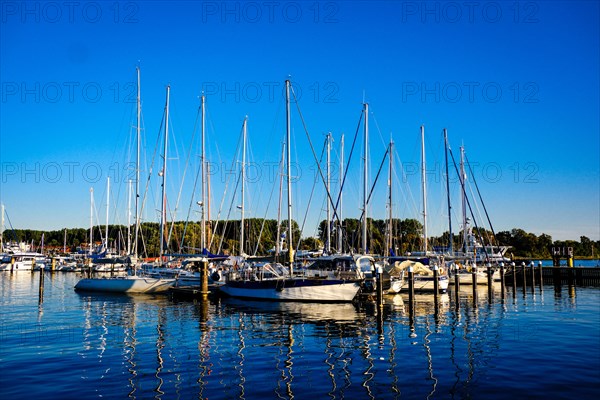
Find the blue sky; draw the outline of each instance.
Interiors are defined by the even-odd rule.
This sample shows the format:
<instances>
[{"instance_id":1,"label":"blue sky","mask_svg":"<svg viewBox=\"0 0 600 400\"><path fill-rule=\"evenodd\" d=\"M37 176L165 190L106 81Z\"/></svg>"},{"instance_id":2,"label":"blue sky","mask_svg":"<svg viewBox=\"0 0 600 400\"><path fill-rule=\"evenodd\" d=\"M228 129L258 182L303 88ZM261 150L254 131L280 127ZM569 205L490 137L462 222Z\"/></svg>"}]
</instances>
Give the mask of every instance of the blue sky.
<instances>
[{"instance_id":1,"label":"blue sky","mask_svg":"<svg viewBox=\"0 0 600 400\"><path fill-rule=\"evenodd\" d=\"M14 227L47 230L89 226L89 189L93 186L99 224L105 221L106 176L112 177L110 223L126 223L127 189L135 113L135 66L141 65L144 148L143 180L147 177L163 114L166 84L171 86L171 131L167 186L171 213L175 206L189 154L191 161L182 189L176 219L185 220L190 202L199 153L198 134L192 139L201 91L207 95L207 154L213 166L211 178L211 217L216 217L223 197L223 218L232 202L233 181L223 195L244 118L248 115L249 153L254 175L247 184L246 216L275 218L278 186L272 172L279 159L285 130L284 79L291 77L313 143L319 155L327 132L334 136L333 157L338 157L341 133L345 134L347 158L364 100L369 103L371 183L391 135L395 143L394 216L401 218L421 218L418 166L420 159L420 125L425 124L429 187L428 208L430 233L436 235L447 229L444 191L442 128L447 128L454 153L463 143L496 231L518 227L537 234L546 233L557 239L600 238L599 3L595 1L443 2L384 1L180 2L2 2L0 27L0 163L0 197ZM315 165L297 110L293 107L293 161L298 167L294 189L294 219L302 221L308 208L305 236L315 235L316 222L324 217L324 190L318 183L309 208ZM348 186L344 190L344 217L359 217L361 204L360 161L362 135L350 163ZM158 183L155 166L143 220L158 221ZM386 175L378 182L369 213L376 218L385 218ZM458 187L452 189L454 218L458 227ZM190 213L192 219L200 218L196 208Z\"/></svg>"}]
</instances>

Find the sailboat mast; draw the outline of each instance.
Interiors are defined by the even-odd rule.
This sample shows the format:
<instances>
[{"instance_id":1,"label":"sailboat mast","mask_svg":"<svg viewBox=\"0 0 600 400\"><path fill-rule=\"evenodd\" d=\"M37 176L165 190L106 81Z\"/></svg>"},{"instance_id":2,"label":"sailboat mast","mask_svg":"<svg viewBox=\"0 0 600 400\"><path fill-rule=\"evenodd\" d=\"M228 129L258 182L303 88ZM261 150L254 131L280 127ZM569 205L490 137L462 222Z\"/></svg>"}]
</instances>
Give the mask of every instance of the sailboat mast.
<instances>
[{"instance_id":1,"label":"sailboat mast","mask_svg":"<svg viewBox=\"0 0 600 400\"><path fill-rule=\"evenodd\" d=\"M163 157L162 180L162 198L161 213L160 236L160 260L162 264L164 249L164 230L166 222L166 174L167 170L168 138L169 116L169 108L170 88L169 84L166 89L166 96L165 119L165 131L164 140Z\"/></svg>"},{"instance_id":2,"label":"sailboat mast","mask_svg":"<svg viewBox=\"0 0 600 400\"><path fill-rule=\"evenodd\" d=\"M362 241L362 246L363 254L367 254L367 220L368 214L367 209L368 187L368 114L368 104L364 102L364 114L365 118L364 131L364 151L363 158L364 162L363 179L363 212Z\"/></svg>"},{"instance_id":3,"label":"sailboat mast","mask_svg":"<svg viewBox=\"0 0 600 400\"><path fill-rule=\"evenodd\" d=\"M5 225L4 212L4 204L1 204L0 207L1 216L0 217L0 251L3 252L4 250L4 229Z\"/></svg>"},{"instance_id":4,"label":"sailboat mast","mask_svg":"<svg viewBox=\"0 0 600 400\"><path fill-rule=\"evenodd\" d=\"M285 80L286 92L286 149L287 153L286 162L287 188L287 201L288 231L287 235L288 247L288 256L290 276L293 276L293 261L294 257L293 250L292 217L292 203L291 180L291 124L290 120L291 116L290 109L290 80Z\"/></svg>"},{"instance_id":5,"label":"sailboat mast","mask_svg":"<svg viewBox=\"0 0 600 400\"><path fill-rule=\"evenodd\" d=\"M464 166L464 148L462 145L460 148L460 177L461 191L462 211L463 233L463 239L464 253L466 256L468 249L468 235L467 222L466 199L465 185L466 177Z\"/></svg>"},{"instance_id":6,"label":"sailboat mast","mask_svg":"<svg viewBox=\"0 0 600 400\"><path fill-rule=\"evenodd\" d=\"M443 130L445 146L445 166L446 178L447 200L448 211L449 235L449 241L448 252L451 256L453 253L453 241L452 222L451 213L450 190L449 182L448 159L448 152L449 146L447 134L447 130L445 127Z\"/></svg>"},{"instance_id":7,"label":"sailboat mast","mask_svg":"<svg viewBox=\"0 0 600 400\"><path fill-rule=\"evenodd\" d=\"M89 248L89 253L91 256L93 249L93 204L94 200L93 193L93 188L90 188L90 227Z\"/></svg>"},{"instance_id":8,"label":"sailboat mast","mask_svg":"<svg viewBox=\"0 0 600 400\"><path fill-rule=\"evenodd\" d=\"M282 149L279 174L280 174L279 194L278 210L277 227L275 254L278 257L281 251L281 213L283 185L283 175L284 177L283 168L285 156L285 144L282 144Z\"/></svg>"},{"instance_id":9,"label":"sailboat mast","mask_svg":"<svg viewBox=\"0 0 600 400\"><path fill-rule=\"evenodd\" d=\"M201 219L201 244L202 252L206 247L206 219L205 210L207 206L206 199L206 186L205 155L205 95L201 95L201 100L201 144L202 148L201 153Z\"/></svg>"},{"instance_id":10,"label":"sailboat mast","mask_svg":"<svg viewBox=\"0 0 600 400\"><path fill-rule=\"evenodd\" d=\"M105 250L108 251L109 243L108 236L109 230L108 232L109 214L109 209L110 189L110 177L107 177L107 188L106 209L106 217L105 238Z\"/></svg>"},{"instance_id":11,"label":"sailboat mast","mask_svg":"<svg viewBox=\"0 0 600 400\"><path fill-rule=\"evenodd\" d=\"M243 122L243 150L242 154L241 175L241 213L240 236L240 255L243 256L244 254L244 230L245 216L244 212L245 194L245 175L246 151L247 129L247 121L248 117L246 116Z\"/></svg>"},{"instance_id":12,"label":"sailboat mast","mask_svg":"<svg viewBox=\"0 0 600 400\"><path fill-rule=\"evenodd\" d=\"M326 250L327 254L331 254L331 214L330 203L331 202L327 201L327 207L326 211L327 215L327 227L326 246ZM327 146L327 175L326 180L327 178L326 187L327 193L331 192L330 191L330 164L331 142L331 133L328 133L326 138Z\"/></svg>"},{"instance_id":13,"label":"sailboat mast","mask_svg":"<svg viewBox=\"0 0 600 400\"><path fill-rule=\"evenodd\" d=\"M342 217L343 211L343 200L342 185L344 173L344 135L342 132L340 147L341 145L340 154L340 176L339 180L340 184L339 192L339 208L338 213L339 217L338 236L338 253L343 253L343 215Z\"/></svg>"},{"instance_id":14,"label":"sailboat mast","mask_svg":"<svg viewBox=\"0 0 600 400\"><path fill-rule=\"evenodd\" d=\"M388 230L387 253L391 255L391 251L393 244L393 220L392 197L392 190L393 168L393 147L394 143L393 140L390 140L389 151L389 168L388 187L389 191L388 198L389 223Z\"/></svg>"},{"instance_id":15,"label":"sailboat mast","mask_svg":"<svg viewBox=\"0 0 600 400\"><path fill-rule=\"evenodd\" d=\"M136 102L137 104L136 110L137 117L136 128L136 144L137 148L136 153L136 178L135 201L135 228L134 251L134 255L138 256L138 239L140 223L139 222L140 218L139 213L139 196L140 174L140 159L141 137L141 102L140 69L138 65L136 69L137 73L137 98Z\"/></svg>"},{"instance_id":16,"label":"sailboat mast","mask_svg":"<svg viewBox=\"0 0 600 400\"><path fill-rule=\"evenodd\" d=\"M424 245L423 249L426 256L428 250L427 217L427 203L426 180L426 169L425 148L424 129L424 125L421 125L420 129L421 131L421 154L422 158L421 173L423 204L423 227Z\"/></svg>"},{"instance_id":17,"label":"sailboat mast","mask_svg":"<svg viewBox=\"0 0 600 400\"><path fill-rule=\"evenodd\" d=\"M63 253L66 254L66 239L67 235L67 231L66 227L64 231L63 248Z\"/></svg>"},{"instance_id":18,"label":"sailboat mast","mask_svg":"<svg viewBox=\"0 0 600 400\"><path fill-rule=\"evenodd\" d=\"M131 204L132 184L132 180L128 180L128 205L127 210L128 208L127 217L127 255L131 255Z\"/></svg>"}]
</instances>

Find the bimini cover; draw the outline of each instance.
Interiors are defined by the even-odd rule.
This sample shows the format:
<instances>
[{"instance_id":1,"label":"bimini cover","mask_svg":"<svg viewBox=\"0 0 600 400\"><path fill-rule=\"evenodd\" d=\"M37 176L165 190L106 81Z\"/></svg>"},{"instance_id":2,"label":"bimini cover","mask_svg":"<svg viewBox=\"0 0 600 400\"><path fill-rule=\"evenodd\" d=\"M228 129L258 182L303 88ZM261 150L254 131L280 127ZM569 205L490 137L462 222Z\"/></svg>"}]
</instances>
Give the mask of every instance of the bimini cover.
<instances>
[{"instance_id":1,"label":"bimini cover","mask_svg":"<svg viewBox=\"0 0 600 400\"><path fill-rule=\"evenodd\" d=\"M422 275L433 276L433 271L419 261L406 260L404 261L397 261L391 264L389 271L390 276L400 276L404 271L408 272L408 267L413 266L413 272L417 275Z\"/></svg>"}]
</instances>

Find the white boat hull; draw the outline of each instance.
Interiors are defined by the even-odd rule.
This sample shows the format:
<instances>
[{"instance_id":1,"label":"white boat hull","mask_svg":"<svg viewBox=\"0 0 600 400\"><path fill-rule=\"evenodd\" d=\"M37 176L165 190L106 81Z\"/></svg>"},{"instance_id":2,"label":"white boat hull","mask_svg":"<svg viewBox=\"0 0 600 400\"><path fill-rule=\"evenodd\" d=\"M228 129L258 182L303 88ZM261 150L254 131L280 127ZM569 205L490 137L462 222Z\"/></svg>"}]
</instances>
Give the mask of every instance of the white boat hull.
<instances>
[{"instance_id":1,"label":"white boat hull","mask_svg":"<svg viewBox=\"0 0 600 400\"><path fill-rule=\"evenodd\" d=\"M434 282L433 277L427 277L415 276L414 281L414 291L423 293L428 292L434 293ZM438 289L440 293L446 293L448 288L449 282L448 278L445 276L440 276L438 279ZM405 279L401 291L404 292L409 291L409 284L408 279Z\"/></svg>"},{"instance_id":2,"label":"white boat hull","mask_svg":"<svg viewBox=\"0 0 600 400\"><path fill-rule=\"evenodd\" d=\"M359 283L354 281L339 281L332 283L325 280L297 279L273 279L275 280L253 281L231 281L219 286L219 290L229 296L243 298L247 298L278 301L333 302L351 302L355 297L360 289Z\"/></svg>"},{"instance_id":3,"label":"white boat hull","mask_svg":"<svg viewBox=\"0 0 600 400\"><path fill-rule=\"evenodd\" d=\"M175 285L176 279L157 278L133 276L127 276L125 277L101 278L88 278L80 280L75 286L75 290L118 293L162 293L166 292Z\"/></svg>"}]
</instances>

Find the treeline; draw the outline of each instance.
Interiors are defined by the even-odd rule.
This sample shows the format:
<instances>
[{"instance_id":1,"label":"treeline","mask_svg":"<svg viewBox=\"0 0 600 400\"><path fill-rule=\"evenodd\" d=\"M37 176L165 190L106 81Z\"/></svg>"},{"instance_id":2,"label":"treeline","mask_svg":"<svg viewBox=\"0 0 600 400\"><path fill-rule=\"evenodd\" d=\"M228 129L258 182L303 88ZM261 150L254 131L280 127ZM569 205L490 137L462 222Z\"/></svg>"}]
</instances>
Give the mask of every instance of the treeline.
<instances>
[{"instance_id":1,"label":"treeline","mask_svg":"<svg viewBox=\"0 0 600 400\"><path fill-rule=\"evenodd\" d=\"M507 255L517 258L551 258L552 247L572 247L576 257L598 256L600 241L593 241L582 235L579 240L553 241L551 236L546 234L536 235L517 228L507 231L496 232L495 238L490 230L473 228L473 234L481 243L510 246ZM423 250L423 226L417 219L392 219L391 229L388 220L367 219L367 250L374 254L388 254L387 241L391 230L392 247L396 255ZM40 248L43 239L45 249L62 251L66 239L67 251L72 252L78 248L89 249L90 229L75 228L52 231L43 231L24 229L8 230L4 231L4 240L33 243L36 249ZM251 255L264 255L275 248L277 236L277 221L252 218L244 220L244 253ZM206 226L206 247L211 253L240 254L240 220L234 221L209 221ZM201 224L197 222L179 222L167 225L164 236L170 240L163 245L168 253L197 253L201 251ZM338 225L331 224L331 251L357 252L362 250L362 227L359 219L347 218L342 221L342 245L339 249ZM138 254L148 257L157 257L160 247L160 231L158 223L141 223L138 239ZM300 238L298 224L293 220L293 247L302 250L316 250L325 246L327 229L326 221L320 221L317 237ZM122 225L108 225L108 246L124 253L128 245L127 227ZM441 236L428 238L428 248L448 248L449 234L445 231ZM98 244L104 241L105 227L94 227L92 242ZM453 249L460 249L462 245L462 232L455 232L453 236ZM280 225L280 236L287 247L287 220ZM134 249L135 225L130 230L130 246Z\"/></svg>"}]
</instances>

